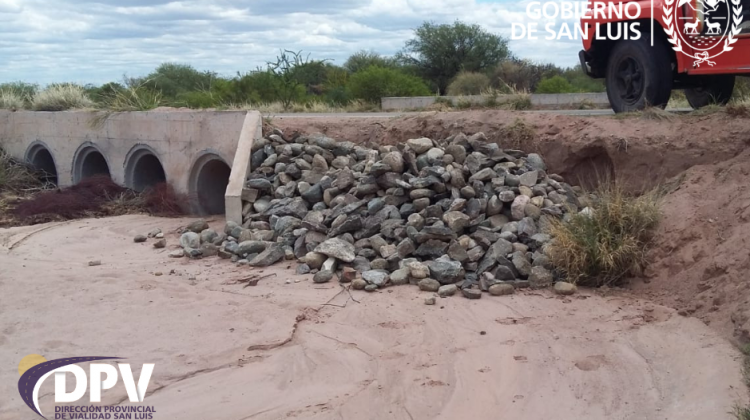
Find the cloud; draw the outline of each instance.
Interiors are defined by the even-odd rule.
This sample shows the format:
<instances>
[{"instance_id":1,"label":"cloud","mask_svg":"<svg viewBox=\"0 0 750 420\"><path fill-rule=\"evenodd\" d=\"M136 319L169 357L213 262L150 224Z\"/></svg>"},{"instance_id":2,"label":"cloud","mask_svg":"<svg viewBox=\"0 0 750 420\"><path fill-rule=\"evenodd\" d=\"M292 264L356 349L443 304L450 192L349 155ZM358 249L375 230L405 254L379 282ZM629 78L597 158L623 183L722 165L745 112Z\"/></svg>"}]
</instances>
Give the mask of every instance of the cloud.
<instances>
[{"instance_id":1,"label":"cloud","mask_svg":"<svg viewBox=\"0 0 750 420\"><path fill-rule=\"evenodd\" d=\"M0 0L0 82L22 80L44 84L63 81L98 84L121 79L123 74L134 76L146 74L166 61L188 63L202 70L211 70L227 75L256 68L273 59L280 49L302 50L313 57L329 59L341 65L351 53L364 49L376 51L386 55L394 55L412 35L412 30L424 21L448 23L458 20L478 24L490 31L509 37L512 22L525 20L525 5L505 0L288 0L192 0L178 1L156 0ZM576 63L580 42L513 40L511 46L516 56L568 66Z\"/></svg>"}]
</instances>

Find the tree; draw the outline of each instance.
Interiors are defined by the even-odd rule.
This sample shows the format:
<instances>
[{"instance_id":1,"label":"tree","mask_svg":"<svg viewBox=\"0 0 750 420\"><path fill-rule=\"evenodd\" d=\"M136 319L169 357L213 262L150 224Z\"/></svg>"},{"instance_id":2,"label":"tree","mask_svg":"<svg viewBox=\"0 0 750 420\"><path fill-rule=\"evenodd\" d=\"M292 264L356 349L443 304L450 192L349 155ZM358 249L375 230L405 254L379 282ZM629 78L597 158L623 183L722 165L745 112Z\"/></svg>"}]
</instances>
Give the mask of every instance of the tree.
<instances>
[{"instance_id":1,"label":"tree","mask_svg":"<svg viewBox=\"0 0 750 420\"><path fill-rule=\"evenodd\" d=\"M161 91L165 99L172 101L176 100L182 94L198 90L205 90L210 89L212 83L217 77L215 73L207 71L202 72L197 70L188 64L164 63L153 72L141 80L129 81L128 85L134 84L141 85L154 91Z\"/></svg>"},{"instance_id":2,"label":"tree","mask_svg":"<svg viewBox=\"0 0 750 420\"><path fill-rule=\"evenodd\" d=\"M441 93L445 92L449 83L460 71L477 72L484 72L493 68L509 56L508 41L503 37L487 32L478 25L468 25L457 20L454 24L435 24L427 21L420 27L415 30L415 38L407 41L404 49L399 55L400 60L407 64L412 64L416 66L420 75L435 84Z\"/></svg>"},{"instance_id":3,"label":"tree","mask_svg":"<svg viewBox=\"0 0 750 420\"><path fill-rule=\"evenodd\" d=\"M396 67L395 59L384 57L373 51L361 50L351 55L344 64L343 67L351 73L355 73L372 66L376 66L386 68Z\"/></svg>"},{"instance_id":4,"label":"tree","mask_svg":"<svg viewBox=\"0 0 750 420\"><path fill-rule=\"evenodd\" d=\"M349 88L352 94L355 98L364 100L373 103L379 102L382 97L397 96L428 96L432 93L421 78L405 74L396 69L386 68L375 66L371 66L352 75L349 80Z\"/></svg>"}]
</instances>

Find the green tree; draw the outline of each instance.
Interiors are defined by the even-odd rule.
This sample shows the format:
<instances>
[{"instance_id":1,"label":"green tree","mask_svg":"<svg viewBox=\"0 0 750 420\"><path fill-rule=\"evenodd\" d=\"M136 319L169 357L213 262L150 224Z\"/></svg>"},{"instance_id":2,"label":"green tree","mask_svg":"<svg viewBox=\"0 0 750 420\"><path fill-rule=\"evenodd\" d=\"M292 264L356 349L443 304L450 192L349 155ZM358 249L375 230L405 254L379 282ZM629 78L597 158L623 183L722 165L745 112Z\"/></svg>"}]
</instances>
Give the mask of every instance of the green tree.
<instances>
[{"instance_id":1,"label":"green tree","mask_svg":"<svg viewBox=\"0 0 750 420\"><path fill-rule=\"evenodd\" d=\"M382 56L374 51L361 50L351 55L343 65L344 68L351 73L355 73L368 68L368 67L375 66L386 68L392 68L396 67L396 63L394 59Z\"/></svg>"},{"instance_id":2,"label":"green tree","mask_svg":"<svg viewBox=\"0 0 750 420\"><path fill-rule=\"evenodd\" d=\"M378 103L382 97L397 96L429 96L431 93L424 81L417 77L405 74L396 69L386 68L375 66L371 66L352 75L349 80L349 88L352 94L355 98L364 100L373 103Z\"/></svg>"},{"instance_id":3,"label":"green tree","mask_svg":"<svg viewBox=\"0 0 750 420\"><path fill-rule=\"evenodd\" d=\"M132 81L127 85L141 85L146 88L156 91L160 91L166 101L179 101L181 94L201 90L209 90L212 84L217 77L215 73L207 71L201 72L186 64L170 63L164 63L151 73L141 80Z\"/></svg>"},{"instance_id":4,"label":"green tree","mask_svg":"<svg viewBox=\"0 0 750 420\"><path fill-rule=\"evenodd\" d=\"M472 72L484 72L493 68L509 56L508 41L504 38L486 31L478 25L470 25L457 21L452 24L438 24L427 22L415 30L415 37L407 42L404 49L399 55L399 59L406 64L415 65L420 75L434 84L440 90L441 94L445 92L450 81L462 70Z\"/></svg>"}]
</instances>

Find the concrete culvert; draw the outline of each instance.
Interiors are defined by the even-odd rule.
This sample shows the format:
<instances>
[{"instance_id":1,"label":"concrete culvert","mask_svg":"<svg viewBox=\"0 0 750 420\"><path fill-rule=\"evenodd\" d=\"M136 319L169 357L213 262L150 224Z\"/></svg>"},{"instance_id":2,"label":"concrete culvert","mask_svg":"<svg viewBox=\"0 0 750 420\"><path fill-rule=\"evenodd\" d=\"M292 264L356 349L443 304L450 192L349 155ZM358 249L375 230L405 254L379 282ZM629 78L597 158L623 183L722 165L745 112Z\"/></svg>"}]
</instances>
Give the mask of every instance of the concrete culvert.
<instances>
[{"instance_id":1,"label":"concrete culvert","mask_svg":"<svg viewBox=\"0 0 750 420\"><path fill-rule=\"evenodd\" d=\"M166 182L166 177L164 169L160 161L157 156L147 149L140 149L133 153L126 163L126 182L128 187L136 191L141 192L148 188Z\"/></svg>"},{"instance_id":2,"label":"concrete culvert","mask_svg":"<svg viewBox=\"0 0 750 420\"><path fill-rule=\"evenodd\" d=\"M74 164L74 183L77 183L84 179L94 176L103 175L111 178L109 166L104 156L96 148L89 146L80 150L76 157Z\"/></svg>"},{"instance_id":3,"label":"concrete culvert","mask_svg":"<svg viewBox=\"0 0 750 420\"><path fill-rule=\"evenodd\" d=\"M27 163L40 173L40 178L44 181L57 184L58 180L58 175L53 156L45 146L37 144L31 148L27 154Z\"/></svg>"},{"instance_id":4,"label":"concrete culvert","mask_svg":"<svg viewBox=\"0 0 750 420\"><path fill-rule=\"evenodd\" d=\"M225 213L225 194L231 172L231 168L219 157L215 155L206 155L197 161L195 165L191 176L194 196L197 197L199 209L202 213L212 215L219 215Z\"/></svg>"}]
</instances>

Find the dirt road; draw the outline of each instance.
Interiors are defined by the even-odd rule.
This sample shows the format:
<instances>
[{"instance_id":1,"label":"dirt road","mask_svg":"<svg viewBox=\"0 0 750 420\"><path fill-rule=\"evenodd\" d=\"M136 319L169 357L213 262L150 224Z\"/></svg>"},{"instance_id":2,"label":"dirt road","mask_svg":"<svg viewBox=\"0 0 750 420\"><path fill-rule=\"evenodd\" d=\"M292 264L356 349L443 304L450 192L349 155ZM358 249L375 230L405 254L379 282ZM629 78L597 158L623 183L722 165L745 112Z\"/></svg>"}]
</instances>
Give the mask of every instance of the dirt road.
<instances>
[{"instance_id":1,"label":"dirt road","mask_svg":"<svg viewBox=\"0 0 750 420\"><path fill-rule=\"evenodd\" d=\"M622 296L604 297L585 292L566 300L544 291L470 301L460 297L439 300L437 307L422 304L427 295L408 285L373 294L343 291L337 283L314 285L308 276L295 276L285 263L263 273L278 275L261 281L258 286L245 288L233 282L261 270L241 268L215 258L201 261L169 260L169 249L157 251L148 244L133 244L132 236L159 227L165 230L170 246L177 243L176 229L188 221L126 216L120 217L0 230L0 415L0 419L35 419L17 393L17 363L25 354L38 353L49 359L73 356L120 356L136 367L143 363L157 364L145 402L156 409L155 419L456 419L724 419L735 401L746 400L737 351L698 320L676 316L675 311ZM43 413L53 413L53 380L47 380L39 393ZM103 393L105 404L117 404L127 399L120 385ZM90 260L101 260L102 266L88 267ZM210 224L219 229L224 223L218 219Z\"/></svg>"}]
</instances>

